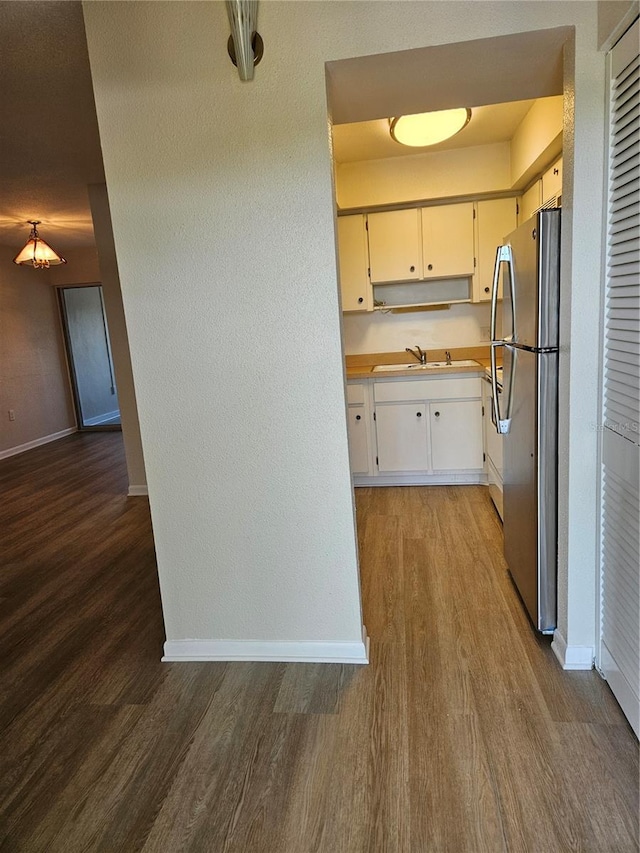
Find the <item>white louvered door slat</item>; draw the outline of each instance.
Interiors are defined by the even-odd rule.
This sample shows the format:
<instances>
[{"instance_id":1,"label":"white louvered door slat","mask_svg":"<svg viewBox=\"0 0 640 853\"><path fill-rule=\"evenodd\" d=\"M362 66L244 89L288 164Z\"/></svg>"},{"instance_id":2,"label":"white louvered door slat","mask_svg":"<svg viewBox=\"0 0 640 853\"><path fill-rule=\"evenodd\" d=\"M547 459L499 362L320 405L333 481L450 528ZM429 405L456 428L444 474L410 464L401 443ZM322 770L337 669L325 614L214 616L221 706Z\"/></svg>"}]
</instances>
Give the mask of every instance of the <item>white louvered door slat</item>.
<instances>
[{"instance_id":1,"label":"white louvered door slat","mask_svg":"<svg viewBox=\"0 0 640 853\"><path fill-rule=\"evenodd\" d=\"M607 249L603 367L603 401L601 571L601 631L600 666L636 733L640 731L640 432L640 191L640 60L639 51L640 29L637 21L610 53L609 133Z\"/></svg>"}]
</instances>

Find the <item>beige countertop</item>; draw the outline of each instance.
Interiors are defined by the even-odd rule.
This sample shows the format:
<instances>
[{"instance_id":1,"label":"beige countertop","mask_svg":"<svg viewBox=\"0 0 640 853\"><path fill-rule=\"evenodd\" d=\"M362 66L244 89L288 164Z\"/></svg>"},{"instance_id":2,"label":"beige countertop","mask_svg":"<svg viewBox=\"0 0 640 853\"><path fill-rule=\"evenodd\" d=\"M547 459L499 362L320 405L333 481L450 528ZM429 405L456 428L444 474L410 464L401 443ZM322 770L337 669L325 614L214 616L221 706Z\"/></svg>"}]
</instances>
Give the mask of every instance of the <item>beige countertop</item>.
<instances>
[{"instance_id":1,"label":"beige countertop","mask_svg":"<svg viewBox=\"0 0 640 853\"><path fill-rule=\"evenodd\" d=\"M490 364L489 346L450 348L452 361L473 360L477 362L477 367L471 366L444 366L423 371L409 370L388 372L373 372L374 367L381 364L399 364L411 362L411 356L405 352L393 352L352 355L346 355L346 375L348 380L355 379L400 377L421 375L426 376L437 375L449 373L475 373L482 372ZM427 350L427 362L444 362L446 358L444 349Z\"/></svg>"}]
</instances>

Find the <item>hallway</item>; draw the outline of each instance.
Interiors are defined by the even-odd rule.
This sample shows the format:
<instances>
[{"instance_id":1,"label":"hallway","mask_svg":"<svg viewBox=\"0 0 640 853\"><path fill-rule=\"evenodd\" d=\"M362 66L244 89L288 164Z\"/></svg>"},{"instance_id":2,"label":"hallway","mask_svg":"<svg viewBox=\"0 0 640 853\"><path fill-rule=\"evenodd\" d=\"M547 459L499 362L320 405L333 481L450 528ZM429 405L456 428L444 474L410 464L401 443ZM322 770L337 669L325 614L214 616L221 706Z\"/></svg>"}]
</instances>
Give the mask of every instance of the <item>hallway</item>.
<instances>
[{"instance_id":1,"label":"hallway","mask_svg":"<svg viewBox=\"0 0 640 853\"><path fill-rule=\"evenodd\" d=\"M638 742L596 672L562 673L546 639L532 632L501 557L500 525L484 486L356 490L365 620L371 640L371 666L244 663L160 664L164 636L147 499L128 497L121 433L80 433L0 463L0 599L1 677L0 852L109 851L157 853L516 853L631 853L638 850Z\"/></svg>"}]
</instances>

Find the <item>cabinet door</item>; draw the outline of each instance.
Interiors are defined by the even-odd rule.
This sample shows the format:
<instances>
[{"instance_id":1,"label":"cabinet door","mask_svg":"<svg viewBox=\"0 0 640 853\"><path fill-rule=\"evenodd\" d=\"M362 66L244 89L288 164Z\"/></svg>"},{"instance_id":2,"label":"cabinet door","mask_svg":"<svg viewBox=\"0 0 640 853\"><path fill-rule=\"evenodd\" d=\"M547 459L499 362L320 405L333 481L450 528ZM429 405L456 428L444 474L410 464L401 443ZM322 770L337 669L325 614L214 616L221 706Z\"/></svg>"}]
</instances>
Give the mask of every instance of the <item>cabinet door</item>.
<instances>
[{"instance_id":1,"label":"cabinet door","mask_svg":"<svg viewBox=\"0 0 640 853\"><path fill-rule=\"evenodd\" d=\"M542 174L542 204L546 203L551 199L562 193L562 157Z\"/></svg>"},{"instance_id":2,"label":"cabinet door","mask_svg":"<svg viewBox=\"0 0 640 853\"><path fill-rule=\"evenodd\" d=\"M365 219L364 215L351 215L337 218L340 287L343 312L373 310L372 293L368 275L368 258Z\"/></svg>"},{"instance_id":3,"label":"cabinet door","mask_svg":"<svg viewBox=\"0 0 640 853\"><path fill-rule=\"evenodd\" d=\"M515 198L481 201L477 203L476 236L476 266L473 285L473 302L490 301L497 247L503 243L505 237L511 233L517 226L517 204ZM502 299L502 275L499 281L498 297Z\"/></svg>"},{"instance_id":4,"label":"cabinet door","mask_svg":"<svg viewBox=\"0 0 640 853\"><path fill-rule=\"evenodd\" d=\"M449 401L429 403L430 419L432 467L434 471L479 469L483 469L482 405L480 400L453 402Z\"/></svg>"},{"instance_id":5,"label":"cabinet door","mask_svg":"<svg viewBox=\"0 0 640 853\"><path fill-rule=\"evenodd\" d=\"M422 403L396 403L376 406L376 423L378 466L379 472L408 472L425 471L429 469L426 415L426 405Z\"/></svg>"},{"instance_id":6,"label":"cabinet door","mask_svg":"<svg viewBox=\"0 0 640 853\"><path fill-rule=\"evenodd\" d=\"M540 207L542 203L542 182L539 178L521 197L519 225L529 220Z\"/></svg>"},{"instance_id":7,"label":"cabinet door","mask_svg":"<svg viewBox=\"0 0 640 853\"><path fill-rule=\"evenodd\" d=\"M423 277L440 279L451 277L474 275L474 224L472 203L458 204L422 208Z\"/></svg>"},{"instance_id":8,"label":"cabinet door","mask_svg":"<svg viewBox=\"0 0 640 853\"><path fill-rule=\"evenodd\" d=\"M348 433L350 465L351 473L355 475L367 475L370 473L369 466L369 458L370 460L366 415L364 406L353 406L348 408Z\"/></svg>"},{"instance_id":9,"label":"cabinet door","mask_svg":"<svg viewBox=\"0 0 640 853\"><path fill-rule=\"evenodd\" d=\"M408 209L368 214L368 225L370 276L372 283L419 280L421 273L421 250L419 209Z\"/></svg>"}]
</instances>

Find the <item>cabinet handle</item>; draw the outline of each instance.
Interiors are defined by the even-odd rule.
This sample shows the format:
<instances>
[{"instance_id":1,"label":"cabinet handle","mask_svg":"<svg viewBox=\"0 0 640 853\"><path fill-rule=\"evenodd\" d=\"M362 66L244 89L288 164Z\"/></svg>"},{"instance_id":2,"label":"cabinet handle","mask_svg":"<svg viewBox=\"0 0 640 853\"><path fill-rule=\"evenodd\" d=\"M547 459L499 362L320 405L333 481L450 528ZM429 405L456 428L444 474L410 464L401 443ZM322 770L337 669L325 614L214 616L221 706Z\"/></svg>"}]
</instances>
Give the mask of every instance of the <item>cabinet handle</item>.
<instances>
[{"instance_id":1,"label":"cabinet handle","mask_svg":"<svg viewBox=\"0 0 640 853\"><path fill-rule=\"evenodd\" d=\"M420 418L422 417L422 414L419 410L416 414L417 417Z\"/></svg>"},{"instance_id":2,"label":"cabinet handle","mask_svg":"<svg viewBox=\"0 0 640 853\"><path fill-rule=\"evenodd\" d=\"M489 287L485 287L484 290L485 293L489 293L490 292L490 288Z\"/></svg>"},{"instance_id":3,"label":"cabinet handle","mask_svg":"<svg viewBox=\"0 0 640 853\"><path fill-rule=\"evenodd\" d=\"M361 420L361 416L360 415L356 415L356 421L360 421Z\"/></svg>"},{"instance_id":4,"label":"cabinet handle","mask_svg":"<svg viewBox=\"0 0 640 853\"><path fill-rule=\"evenodd\" d=\"M440 416L440 412L438 411L437 410L434 414L436 418L439 418Z\"/></svg>"},{"instance_id":5,"label":"cabinet handle","mask_svg":"<svg viewBox=\"0 0 640 853\"><path fill-rule=\"evenodd\" d=\"M558 167L553 169L553 174L556 175L560 174L559 173Z\"/></svg>"},{"instance_id":6,"label":"cabinet handle","mask_svg":"<svg viewBox=\"0 0 640 853\"><path fill-rule=\"evenodd\" d=\"M412 272L412 274L415 270L415 266L411 265L413 266L410 266L410 272Z\"/></svg>"},{"instance_id":7,"label":"cabinet handle","mask_svg":"<svg viewBox=\"0 0 640 853\"><path fill-rule=\"evenodd\" d=\"M359 297L358 299L358 303L361 304L363 303L364 299L363 297Z\"/></svg>"},{"instance_id":8,"label":"cabinet handle","mask_svg":"<svg viewBox=\"0 0 640 853\"><path fill-rule=\"evenodd\" d=\"M430 272L433 268L433 265L432 264L428 264L428 267L427 267Z\"/></svg>"}]
</instances>

